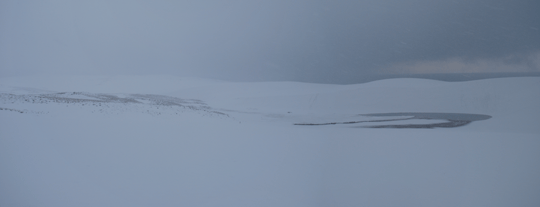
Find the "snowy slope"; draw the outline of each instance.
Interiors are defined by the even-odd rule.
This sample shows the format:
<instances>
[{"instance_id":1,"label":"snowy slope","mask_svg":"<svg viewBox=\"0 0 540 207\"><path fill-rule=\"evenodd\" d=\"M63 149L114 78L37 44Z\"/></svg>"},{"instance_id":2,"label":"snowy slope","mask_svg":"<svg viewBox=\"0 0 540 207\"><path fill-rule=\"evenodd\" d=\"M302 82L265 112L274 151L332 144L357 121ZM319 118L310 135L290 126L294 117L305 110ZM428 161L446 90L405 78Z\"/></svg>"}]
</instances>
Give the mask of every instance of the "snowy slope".
<instances>
[{"instance_id":1,"label":"snowy slope","mask_svg":"<svg viewBox=\"0 0 540 207\"><path fill-rule=\"evenodd\" d=\"M39 77L0 78L0 206L536 206L540 205L540 176L540 109L540 78L506 78L453 83L418 79L393 79L353 85L333 85L287 82L237 83L192 78L131 76L127 77ZM381 123L402 125L444 123L445 119L411 119L411 114L389 117L406 120L378 122L305 126L297 123L315 123L372 121L390 118L361 116L365 113L427 112L439 114L457 113L486 115L490 118L451 128L358 128Z\"/></svg>"}]
</instances>

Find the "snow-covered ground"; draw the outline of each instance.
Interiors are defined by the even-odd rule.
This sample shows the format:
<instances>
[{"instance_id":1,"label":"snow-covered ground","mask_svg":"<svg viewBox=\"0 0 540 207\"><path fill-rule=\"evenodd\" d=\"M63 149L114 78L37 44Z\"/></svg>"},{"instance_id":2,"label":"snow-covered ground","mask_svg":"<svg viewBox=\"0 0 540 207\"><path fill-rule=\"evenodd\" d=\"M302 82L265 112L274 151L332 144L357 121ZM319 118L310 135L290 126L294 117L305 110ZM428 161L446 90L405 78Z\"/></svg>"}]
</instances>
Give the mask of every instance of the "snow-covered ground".
<instances>
[{"instance_id":1,"label":"snow-covered ground","mask_svg":"<svg viewBox=\"0 0 540 207\"><path fill-rule=\"evenodd\" d=\"M237 83L201 79L157 76L88 77L57 76L41 77L0 78L0 206L314 206L540 206L540 78L506 78L461 82L446 82L418 79L391 79L356 85L335 85L286 82ZM380 116L367 115L375 113L403 113ZM453 121L459 124L454 127L443 124ZM391 128L368 128L374 126L386 126Z\"/></svg>"}]
</instances>

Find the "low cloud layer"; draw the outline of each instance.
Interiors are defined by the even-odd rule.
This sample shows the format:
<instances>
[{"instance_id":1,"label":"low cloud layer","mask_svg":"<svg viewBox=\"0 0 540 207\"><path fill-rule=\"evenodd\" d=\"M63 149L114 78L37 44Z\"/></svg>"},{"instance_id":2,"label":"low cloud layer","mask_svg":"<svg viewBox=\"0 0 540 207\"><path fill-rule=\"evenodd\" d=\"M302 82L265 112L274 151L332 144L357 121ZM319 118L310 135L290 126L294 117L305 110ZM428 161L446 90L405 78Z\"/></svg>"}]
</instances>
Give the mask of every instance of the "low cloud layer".
<instances>
[{"instance_id":1,"label":"low cloud layer","mask_svg":"<svg viewBox=\"0 0 540 207\"><path fill-rule=\"evenodd\" d=\"M540 72L540 53L530 54L524 57L518 57L511 55L506 57L489 59L487 58L472 59L456 58L451 58L446 60L416 61L396 64L384 69L387 74L409 74L458 73L524 73Z\"/></svg>"},{"instance_id":2,"label":"low cloud layer","mask_svg":"<svg viewBox=\"0 0 540 207\"><path fill-rule=\"evenodd\" d=\"M80 74L85 75L159 74L203 77L244 81L285 80L338 83L353 82L364 77L383 74L485 72L483 73L538 71L538 54L540 50L540 2L533 1L477 0L460 0L452 1L434 0L328 1L322 0L276 1L254 1L242 0L166 1L118 0L73 1L61 0L26 1L5 0L0 2L0 75Z\"/></svg>"}]
</instances>

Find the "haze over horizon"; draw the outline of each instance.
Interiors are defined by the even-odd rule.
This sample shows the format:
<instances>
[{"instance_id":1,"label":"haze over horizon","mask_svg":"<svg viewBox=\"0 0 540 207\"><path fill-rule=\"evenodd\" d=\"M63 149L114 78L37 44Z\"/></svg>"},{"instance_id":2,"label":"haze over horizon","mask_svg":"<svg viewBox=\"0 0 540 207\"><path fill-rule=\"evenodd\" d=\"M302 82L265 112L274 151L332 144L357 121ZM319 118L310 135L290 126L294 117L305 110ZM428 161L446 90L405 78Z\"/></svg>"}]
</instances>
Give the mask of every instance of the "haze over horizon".
<instances>
[{"instance_id":1,"label":"haze over horizon","mask_svg":"<svg viewBox=\"0 0 540 207\"><path fill-rule=\"evenodd\" d=\"M312 1L257 1L237 0L224 2L215 0L195 1L106 1L102 0L79 2L63 0L23 1L0 1L0 76L41 75L161 75L191 76L240 81L295 81L329 83L353 83L370 77L383 75L406 76L414 74L503 73L540 73L540 12L540 1L468 0L444 1L440 0L324 1L320 0Z\"/></svg>"},{"instance_id":2,"label":"haze over horizon","mask_svg":"<svg viewBox=\"0 0 540 207\"><path fill-rule=\"evenodd\" d=\"M55 207L70 206L277 206L281 207L372 206L442 206L539 207L540 200L540 67L540 1L476 0L310 0L180 0L97 0L85 1L63 0L0 0L0 207L23 206Z\"/></svg>"}]
</instances>

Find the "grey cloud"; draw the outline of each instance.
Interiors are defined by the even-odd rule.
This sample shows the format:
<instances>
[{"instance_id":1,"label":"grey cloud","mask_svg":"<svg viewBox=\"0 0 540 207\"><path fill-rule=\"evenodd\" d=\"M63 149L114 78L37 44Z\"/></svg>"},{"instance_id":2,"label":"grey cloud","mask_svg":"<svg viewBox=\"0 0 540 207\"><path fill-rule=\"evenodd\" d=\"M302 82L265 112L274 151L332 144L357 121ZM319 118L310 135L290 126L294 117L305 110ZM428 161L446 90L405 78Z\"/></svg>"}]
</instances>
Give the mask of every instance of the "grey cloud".
<instances>
[{"instance_id":1,"label":"grey cloud","mask_svg":"<svg viewBox=\"0 0 540 207\"><path fill-rule=\"evenodd\" d=\"M532 70L538 70L529 57L540 52L540 13L540 1L458 0L453 1L433 0L325 1L321 0L309 1L305 0L291 1L280 0L270 1L237 0L229 1L208 0L202 1L104 1L51 1L0 1L0 75L40 74L167 74L253 81L266 80L286 80L341 83L357 81L365 77L392 72L384 69L405 63L444 61L459 59L465 61L487 60L528 66Z\"/></svg>"}]
</instances>

